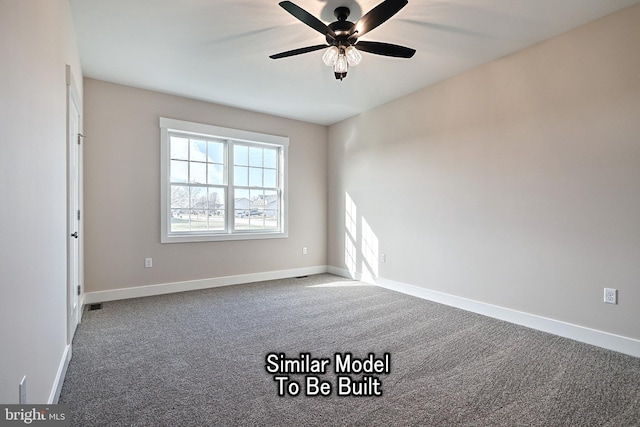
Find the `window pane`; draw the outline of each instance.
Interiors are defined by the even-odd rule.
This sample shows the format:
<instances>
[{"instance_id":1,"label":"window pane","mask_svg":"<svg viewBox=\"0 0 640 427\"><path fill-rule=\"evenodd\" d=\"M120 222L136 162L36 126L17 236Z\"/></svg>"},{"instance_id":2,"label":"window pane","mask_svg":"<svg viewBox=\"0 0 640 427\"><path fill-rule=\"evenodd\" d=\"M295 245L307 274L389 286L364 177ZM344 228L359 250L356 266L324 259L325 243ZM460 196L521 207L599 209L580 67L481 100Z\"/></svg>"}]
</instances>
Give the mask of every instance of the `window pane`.
<instances>
[{"instance_id":1,"label":"window pane","mask_svg":"<svg viewBox=\"0 0 640 427\"><path fill-rule=\"evenodd\" d=\"M239 214L237 211L234 220L234 230L246 230L250 229L249 223L249 219L248 214L240 212Z\"/></svg>"},{"instance_id":2,"label":"window pane","mask_svg":"<svg viewBox=\"0 0 640 427\"><path fill-rule=\"evenodd\" d=\"M249 147L249 165L252 166L261 167L263 166L262 157L263 148L253 147Z\"/></svg>"},{"instance_id":3,"label":"window pane","mask_svg":"<svg viewBox=\"0 0 640 427\"><path fill-rule=\"evenodd\" d=\"M172 160L170 164L170 182L188 182L188 162L184 161L180 161Z\"/></svg>"},{"instance_id":4,"label":"window pane","mask_svg":"<svg viewBox=\"0 0 640 427\"><path fill-rule=\"evenodd\" d=\"M272 215L266 216L265 214L265 218L264 229L267 230L277 230L279 229L278 222L278 218L275 216L270 216Z\"/></svg>"},{"instance_id":5,"label":"window pane","mask_svg":"<svg viewBox=\"0 0 640 427\"><path fill-rule=\"evenodd\" d=\"M270 191L266 190L264 198L265 198L264 210L265 214L265 227L273 228L277 228L278 224L279 214L279 208L280 204L277 191Z\"/></svg>"},{"instance_id":6,"label":"window pane","mask_svg":"<svg viewBox=\"0 0 640 427\"><path fill-rule=\"evenodd\" d=\"M172 213L171 222L171 232L181 232L190 231L189 211L185 210L184 212L180 211L181 212Z\"/></svg>"},{"instance_id":7,"label":"window pane","mask_svg":"<svg viewBox=\"0 0 640 427\"><path fill-rule=\"evenodd\" d=\"M251 209L248 218L248 225L245 220L241 223L244 229L259 230L277 230L279 226L279 215L278 217L279 205L277 191L272 191L260 189L250 189L249 194L251 203L250 204Z\"/></svg>"},{"instance_id":8,"label":"window pane","mask_svg":"<svg viewBox=\"0 0 640 427\"><path fill-rule=\"evenodd\" d=\"M209 203L208 220L209 230L214 231L224 231L226 226L225 223L225 190L222 188L209 188L208 191L209 196L208 199Z\"/></svg>"},{"instance_id":9,"label":"window pane","mask_svg":"<svg viewBox=\"0 0 640 427\"><path fill-rule=\"evenodd\" d=\"M264 172L264 187L276 188L277 186L277 177L276 170L272 169L265 169Z\"/></svg>"},{"instance_id":10,"label":"window pane","mask_svg":"<svg viewBox=\"0 0 640 427\"><path fill-rule=\"evenodd\" d=\"M234 168L234 184L237 186L247 186L249 185L248 176L248 167L237 166L235 167Z\"/></svg>"},{"instance_id":11,"label":"window pane","mask_svg":"<svg viewBox=\"0 0 640 427\"><path fill-rule=\"evenodd\" d=\"M237 165L244 165L244 166L248 165L248 148L247 146L239 145L234 145L234 164Z\"/></svg>"},{"instance_id":12,"label":"window pane","mask_svg":"<svg viewBox=\"0 0 640 427\"><path fill-rule=\"evenodd\" d=\"M190 207L193 213L194 210L204 210L208 209L207 189L203 187L190 187Z\"/></svg>"},{"instance_id":13,"label":"window pane","mask_svg":"<svg viewBox=\"0 0 640 427\"><path fill-rule=\"evenodd\" d=\"M264 195L264 191L262 189L256 190L250 190L249 192L249 196L251 203L251 208L254 209L261 209L263 206Z\"/></svg>"},{"instance_id":14,"label":"window pane","mask_svg":"<svg viewBox=\"0 0 640 427\"><path fill-rule=\"evenodd\" d=\"M281 226L281 222L280 201L279 196L277 192L266 192L265 197L267 202L265 208L265 222L264 226L265 230L279 230Z\"/></svg>"},{"instance_id":15,"label":"window pane","mask_svg":"<svg viewBox=\"0 0 640 427\"><path fill-rule=\"evenodd\" d=\"M277 167L277 150L275 149L265 148L264 151L264 167L269 168L276 169Z\"/></svg>"},{"instance_id":16,"label":"window pane","mask_svg":"<svg viewBox=\"0 0 640 427\"><path fill-rule=\"evenodd\" d=\"M209 188L208 191L209 196L208 199L208 205L209 209L216 211L223 211L225 208L225 190L222 188ZM225 212L221 212L216 215L223 215Z\"/></svg>"},{"instance_id":17,"label":"window pane","mask_svg":"<svg viewBox=\"0 0 640 427\"><path fill-rule=\"evenodd\" d=\"M258 211L252 211L252 212L249 218L249 225L250 229L263 229L264 227L264 217L262 212Z\"/></svg>"},{"instance_id":18,"label":"window pane","mask_svg":"<svg viewBox=\"0 0 640 427\"><path fill-rule=\"evenodd\" d=\"M213 185L224 185L224 166L222 165L208 163L207 165L208 173L207 179L207 183Z\"/></svg>"},{"instance_id":19,"label":"window pane","mask_svg":"<svg viewBox=\"0 0 640 427\"><path fill-rule=\"evenodd\" d=\"M249 190L235 190L234 209L234 214L235 218L234 223L234 229L248 229L249 223L249 214L251 210L250 205L249 194Z\"/></svg>"},{"instance_id":20,"label":"window pane","mask_svg":"<svg viewBox=\"0 0 640 427\"><path fill-rule=\"evenodd\" d=\"M171 185L171 210L178 209L189 209L189 188L186 186L181 186Z\"/></svg>"},{"instance_id":21,"label":"window pane","mask_svg":"<svg viewBox=\"0 0 640 427\"><path fill-rule=\"evenodd\" d=\"M213 163L224 164L224 145L222 142L208 141L208 161Z\"/></svg>"},{"instance_id":22,"label":"window pane","mask_svg":"<svg viewBox=\"0 0 640 427\"><path fill-rule=\"evenodd\" d=\"M172 232L178 232L189 231L190 227L189 222L190 213L189 206L190 202L189 197L189 186L179 186L171 185L171 218L170 223Z\"/></svg>"},{"instance_id":23,"label":"window pane","mask_svg":"<svg viewBox=\"0 0 640 427\"><path fill-rule=\"evenodd\" d=\"M201 140L195 140L191 139L190 142L190 161L206 161L207 158L206 153L207 145L205 141Z\"/></svg>"},{"instance_id":24,"label":"window pane","mask_svg":"<svg viewBox=\"0 0 640 427\"><path fill-rule=\"evenodd\" d=\"M208 229L208 225L207 210L196 210L192 209L190 217L190 227L191 231L205 231Z\"/></svg>"},{"instance_id":25,"label":"window pane","mask_svg":"<svg viewBox=\"0 0 640 427\"><path fill-rule=\"evenodd\" d=\"M220 214L220 211L210 210L208 212L208 229L211 231L222 231L225 229L225 225L224 214Z\"/></svg>"},{"instance_id":26,"label":"window pane","mask_svg":"<svg viewBox=\"0 0 640 427\"><path fill-rule=\"evenodd\" d=\"M188 160L188 138L182 138L174 136L170 136L170 158L173 159L184 160Z\"/></svg>"},{"instance_id":27,"label":"window pane","mask_svg":"<svg viewBox=\"0 0 640 427\"><path fill-rule=\"evenodd\" d=\"M255 187L257 186L261 187L263 184L262 177L262 173L263 169L261 168L255 168L251 167L250 169L249 167L249 186Z\"/></svg>"},{"instance_id":28,"label":"window pane","mask_svg":"<svg viewBox=\"0 0 640 427\"><path fill-rule=\"evenodd\" d=\"M242 198L246 198L248 201L249 199L249 190L245 189L236 189L235 192L235 198L237 199Z\"/></svg>"},{"instance_id":29,"label":"window pane","mask_svg":"<svg viewBox=\"0 0 640 427\"><path fill-rule=\"evenodd\" d=\"M190 162L190 178L189 182L205 184L207 179L206 164L204 163L200 163Z\"/></svg>"}]
</instances>

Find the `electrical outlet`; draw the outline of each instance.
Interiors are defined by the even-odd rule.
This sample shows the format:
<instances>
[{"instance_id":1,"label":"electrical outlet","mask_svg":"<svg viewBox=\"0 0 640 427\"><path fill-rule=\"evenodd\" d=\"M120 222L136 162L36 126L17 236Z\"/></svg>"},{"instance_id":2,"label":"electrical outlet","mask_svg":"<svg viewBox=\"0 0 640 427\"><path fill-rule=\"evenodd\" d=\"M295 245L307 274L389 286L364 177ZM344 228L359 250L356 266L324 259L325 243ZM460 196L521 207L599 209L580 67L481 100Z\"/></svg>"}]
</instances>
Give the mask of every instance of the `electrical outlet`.
<instances>
[{"instance_id":1,"label":"electrical outlet","mask_svg":"<svg viewBox=\"0 0 640 427\"><path fill-rule=\"evenodd\" d=\"M152 258L145 258L145 268L151 268L153 264L152 262Z\"/></svg>"},{"instance_id":2,"label":"electrical outlet","mask_svg":"<svg viewBox=\"0 0 640 427\"><path fill-rule=\"evenodd\" d=\"M302 249L302 253L303 255L307 255L308 253L307 247L303 247Z\"/></svg>"},{"instance_id":3,"label":"electrical outlet","mask_svg":"<svg viewBox=\"0 0 640 427\"><path fill-rule=\"evenodd\" d=\"M23 404L23 405L27 403L27 378L25 374L19 384L19 404Z\"/></svg>"},{"instance_id":4,"label":"electrical outlet","mask_svg":"<svg viewBox=\"0 0 640 427\"><path fill-rule=\"evenodd\" d=\"M381 254L380 257L380 262L382 263L386 263L386 254Z\"/></svg>"},{"instance_id":5,"label":"electrical outlet","mask_svg":"<svg viewBox=\"0 0 640 427\"><path fill-rule=\"evenodd\" d=\"M606 303L613 304L617 304L617 289L608 288L604 288L604 302Z\"/></svg>"}]
</instances>

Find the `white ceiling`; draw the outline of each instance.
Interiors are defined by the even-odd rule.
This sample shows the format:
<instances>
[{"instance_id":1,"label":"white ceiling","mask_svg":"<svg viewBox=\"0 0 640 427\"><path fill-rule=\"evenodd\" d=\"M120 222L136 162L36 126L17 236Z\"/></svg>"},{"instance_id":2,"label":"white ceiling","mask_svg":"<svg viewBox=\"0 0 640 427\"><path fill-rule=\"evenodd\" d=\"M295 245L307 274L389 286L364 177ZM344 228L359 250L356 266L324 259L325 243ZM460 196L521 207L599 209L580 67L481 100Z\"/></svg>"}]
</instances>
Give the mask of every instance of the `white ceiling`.
<instances>
[{"instance_id":1,"label":"white ceiling","mask_svg":"<svg viewBox=\"0 0 640 427\"><path fill-rule=\"evenodd\" d=\"M351 68L345 81L335 80L332 70L321 62L323 50L273 61L269 55L297 48L324 43L324 37L295 18L279 6L277 0L70 0L84 76L295 119L327 125L360 113L479 65L519 50L636 3L640 0L409 0L409 4L387 22L363 36L362 40L387 42L415 48L417 52L412 59L389 58L365 53L361 65ZM383 0L293 0L296 4L328 24L334 21L333 10L340 5L351 8L349 20L354 22Z\"/></svg>"}]
</instances>

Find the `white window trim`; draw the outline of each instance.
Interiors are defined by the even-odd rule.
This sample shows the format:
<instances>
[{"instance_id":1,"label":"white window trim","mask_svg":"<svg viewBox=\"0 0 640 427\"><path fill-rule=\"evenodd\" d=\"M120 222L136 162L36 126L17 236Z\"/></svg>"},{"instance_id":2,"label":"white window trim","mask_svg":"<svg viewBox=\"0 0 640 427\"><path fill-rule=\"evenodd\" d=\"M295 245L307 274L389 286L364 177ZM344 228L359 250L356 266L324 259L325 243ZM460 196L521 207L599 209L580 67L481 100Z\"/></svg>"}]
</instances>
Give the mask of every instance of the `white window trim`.
<instances>
[{"instance_id":1,"label":"white window trim","mask_svg":"<svg viewBox=\"0 0 640 427\"><path fill-rule=\"evenodd\" d=\"M289 138L285 137L191 122L168 118L160 117L161 143L161 243L175 243L221 241L261 239L282 238L288 238L288 154ZM282 198L281 230L275 231L232 231L232 227L227 226L227 232L178 234L170 232L170 217L169 213L170 189L168 173L170 164L169 151L169 131L200 135L247 143L272 144L281 148L282 152L281 166ZM233 205L229 203L233 193L232 180L228 184L227 199L225 203L227 224L230 225L234 216ZM227 169L233 166L228 164Z\"/></svg>"}]
</instances>

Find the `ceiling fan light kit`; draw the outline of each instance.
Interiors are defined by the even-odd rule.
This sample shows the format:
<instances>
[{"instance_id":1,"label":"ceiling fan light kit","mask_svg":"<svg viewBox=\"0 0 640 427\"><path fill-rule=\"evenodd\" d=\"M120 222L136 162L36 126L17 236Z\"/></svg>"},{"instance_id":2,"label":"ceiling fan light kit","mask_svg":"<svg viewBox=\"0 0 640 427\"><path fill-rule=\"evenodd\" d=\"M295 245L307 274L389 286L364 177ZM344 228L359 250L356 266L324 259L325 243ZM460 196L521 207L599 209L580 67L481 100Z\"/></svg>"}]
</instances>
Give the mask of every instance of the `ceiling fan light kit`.
<instances>
[{"instance_id":1,"label":"ceiling fan light kit","mask_svg":"<svg viewBox=\"0 0 640 427\"><path fill-rule=\"evenodd\" d=\"M326 39L326 44L311 46L271 55L270 58L277 59L325 49L322 59L325 65L333 67L335 79L342 80L346 77L349 66L357 66L362 60L361 51L379 55L403 58L410 58L415 54L415 50L407 47L386 43L367 41L358 41L360 37L388 20L407 4L408 0L385 0L370 11L355 23L346 20L351 12L347 7L336 7L334 14L338 20L327 25L300 7L289 1L283 1L278 4L299 20L324 35Z\"/></svg>"},{"instance_id":2,"label":"ceiling fan light kit","mask_svg":"<svg viewBox=\"0 0 640 427\"><path fill-rule=\"evenodd\" d=\"M327 49L323 55L322 59L326 66L333 66L336 64L338 56L339 56L340 52L339 48L335 46L332 46Z\"/></svg>"},{"instance_id":3,"label":"ceiling fan light kit","mask_svg":"<svg viewBox=\"0 0 640 427\"><path fill-rule=\"evenodd\" d=\"M344 47L330 46L325 52L322 58L325 65L334 67L334 73L337 79L341 80L346 76L349 66L356 66L362 61L362 56L356 48L352 46L349 46L345 49Z\"/></svg>"}]
</instances>

